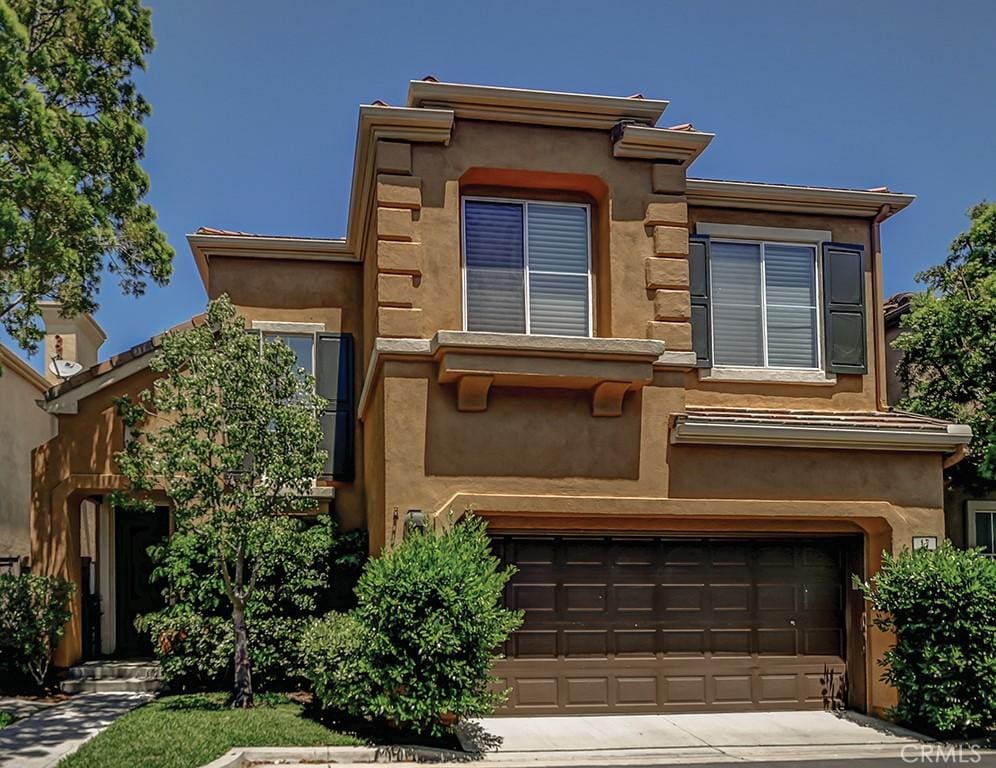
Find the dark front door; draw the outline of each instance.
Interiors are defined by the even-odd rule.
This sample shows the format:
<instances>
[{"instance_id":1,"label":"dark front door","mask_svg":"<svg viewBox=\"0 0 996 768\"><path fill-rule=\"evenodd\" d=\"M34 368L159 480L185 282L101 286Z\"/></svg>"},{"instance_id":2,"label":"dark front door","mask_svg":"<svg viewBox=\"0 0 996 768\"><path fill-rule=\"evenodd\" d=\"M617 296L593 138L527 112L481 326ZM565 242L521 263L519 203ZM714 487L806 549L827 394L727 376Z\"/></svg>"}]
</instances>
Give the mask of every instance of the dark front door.
<instances>
[{"instance_id":1,"label":"dark front door","mask_svg":"<svg viewBox=\"0 0 996 768\"><path fill-rule=\"evenodd\" d=\"M845 543L838 539L677 539L646 537L499 536L494 543L501 557L518 568L507 589L507 604L526 613L523 625L506 644L506 657L494 667L502 687L512 689L506 712L513 714L545 714L724 711L821 708L827 705L826 670L839 675L845 671Z\"/></svg>"},{"instance_id":2,"label":"dark front door","mask_svg":"<svg viewBox=\"0 0 996 768\"><path fill-rule=\"evenodd\" d=\"M153 565L147 548L162 542L169 533L169 513L166 507L157 507L153 513L115 509L116 631L116 644L115 655L122 657L140 657L152 655L151 643L146 635L135 628L135 617L162 608L163 602L161 594L150 582Z\"/></svg>"}]
</instances>

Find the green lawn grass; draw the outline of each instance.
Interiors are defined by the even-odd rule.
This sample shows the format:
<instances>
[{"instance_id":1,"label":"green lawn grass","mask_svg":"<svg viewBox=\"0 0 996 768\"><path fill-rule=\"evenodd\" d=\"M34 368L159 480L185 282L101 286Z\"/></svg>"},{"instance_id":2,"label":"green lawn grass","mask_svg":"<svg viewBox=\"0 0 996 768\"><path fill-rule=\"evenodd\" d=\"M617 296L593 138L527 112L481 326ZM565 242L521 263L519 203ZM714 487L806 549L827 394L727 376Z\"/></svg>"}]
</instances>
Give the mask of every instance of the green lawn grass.
<instances>
[{"instance_id":1,"label":"green lawn grass","mask_svg":"<svg viewBox=\"0 0 996 768\"><path fill-rule=\"evenodd\" d=\"M162 697L125 715L85 745L75 754L60 762L59 768L195 768L211 761L236 746L313 746L362 744L355 737L340 734L302 716L302 706L280 696L257 697L257 707L250 710L232 710L225 707L225 694L195 694Z\"/></svg>"}]
</instances>

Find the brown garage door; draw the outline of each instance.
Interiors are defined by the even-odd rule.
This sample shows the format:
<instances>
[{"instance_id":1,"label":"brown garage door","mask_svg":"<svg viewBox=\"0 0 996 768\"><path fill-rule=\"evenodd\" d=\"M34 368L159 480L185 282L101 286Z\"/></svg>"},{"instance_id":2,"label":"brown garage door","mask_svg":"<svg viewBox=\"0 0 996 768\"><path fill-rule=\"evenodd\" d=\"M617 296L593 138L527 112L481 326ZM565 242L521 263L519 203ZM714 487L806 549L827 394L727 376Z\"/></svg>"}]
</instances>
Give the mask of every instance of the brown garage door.
<instances>
[{"instance_id":1,"label":"brown garage door","mask_svg":"<svg viewBox=\"0 0 996 768\"><path fill-rule=\"evenodd\" d=\"M512 688L506 714L711 711L819 708L824 705L824 677L827 667L843 674L845 653L843 567L844 544L838 539L764 540L496 536L496 552L519 569L508 586L507 604L525 611L524 626L506 643L505 656L494 669L503 686Z\"/></svg>"}]
</instances>

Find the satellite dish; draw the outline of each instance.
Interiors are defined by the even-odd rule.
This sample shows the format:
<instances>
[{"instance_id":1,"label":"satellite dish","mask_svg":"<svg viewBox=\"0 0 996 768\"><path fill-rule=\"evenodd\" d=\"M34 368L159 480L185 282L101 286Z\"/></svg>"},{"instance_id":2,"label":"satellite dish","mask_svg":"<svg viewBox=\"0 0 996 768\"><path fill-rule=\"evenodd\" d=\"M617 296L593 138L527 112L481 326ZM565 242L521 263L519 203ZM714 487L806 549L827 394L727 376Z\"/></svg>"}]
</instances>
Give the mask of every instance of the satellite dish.
<instances>
[{"instance_id":1,"label":"satellite dish","mask_svg":"<svg viewBox=\"0 0 996 768\"><path fill-rule=\"evenodd\" d=\"M49 365L49 370L55 375L62 379L67 379L78 373L82 370L82 365L74 361L58 359L53 359Z\"/></svg>"}]
</instances>

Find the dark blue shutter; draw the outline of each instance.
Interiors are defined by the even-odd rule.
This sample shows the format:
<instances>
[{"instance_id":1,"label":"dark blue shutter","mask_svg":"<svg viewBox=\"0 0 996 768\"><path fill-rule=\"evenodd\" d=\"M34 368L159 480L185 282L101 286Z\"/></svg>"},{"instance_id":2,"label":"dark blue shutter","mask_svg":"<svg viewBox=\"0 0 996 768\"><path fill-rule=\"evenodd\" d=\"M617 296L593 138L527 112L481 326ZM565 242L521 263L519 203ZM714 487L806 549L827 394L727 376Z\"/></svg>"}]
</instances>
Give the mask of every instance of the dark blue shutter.
<instances>
[{"instance_id":1,"label":"dark blue shutter","mask_svg":"<svg viewBox=\"0 0 996 768\"><path fill-rule=\"evenodd\" d=\"M696 366L701 367L712 367L712 353L709 266L709 237L696 235L690 237L688 258L689 274L689 285L691 308L692 344L696 357Z\"/></svg>"},{"instance_id":2,"label":"dark blue shutter","mask_svg":"<svg viewBox=\"0 0 996 768\"><path fill-rule=\"evenodd\" d=\"M338 481L351 481L354 476L354 435L355 427L354 404L354 352L353 335L346 333L318 333L316 337L316 386L318 394L328 401L321 418L323 433L323 448L329 454L323 476Z\"/></svg>"},{"instance_id":3,"label":"dark blue shutter","mask_svg":"<svg viewBox=\"0 0 996 768\"><path fill-rule=\"evenodd\" d=\"M864 261L864 250L861 245L824 243L822 256L823 270L825 334L826 340L826 367L829 372L860 374L867 373Z\"/></svg>"}]
</instances>

